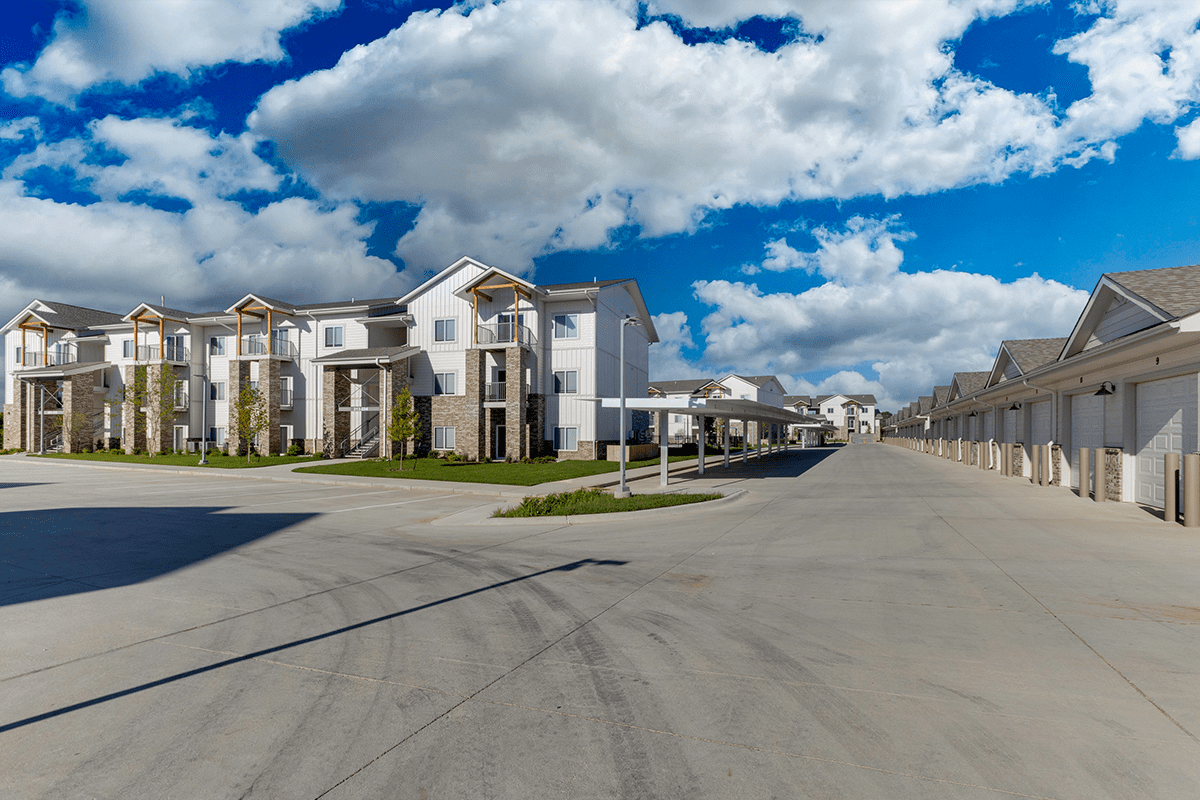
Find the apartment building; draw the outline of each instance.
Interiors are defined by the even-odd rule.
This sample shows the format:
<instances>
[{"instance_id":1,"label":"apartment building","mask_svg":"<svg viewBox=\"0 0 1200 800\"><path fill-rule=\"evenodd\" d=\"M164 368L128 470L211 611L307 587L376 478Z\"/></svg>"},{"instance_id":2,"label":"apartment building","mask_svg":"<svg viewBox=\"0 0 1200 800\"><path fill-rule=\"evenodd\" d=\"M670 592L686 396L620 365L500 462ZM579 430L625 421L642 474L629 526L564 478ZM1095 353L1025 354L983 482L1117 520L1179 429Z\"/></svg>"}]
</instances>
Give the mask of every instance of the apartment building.
<instances>
[{"instance_id":1,"label":"apartment building","mask_svg":"<svg viewBox=\"0 0 1200 800\"><path fill-rule=\"evenodd\" d=\"M562 458L597 458L604 446L621 438L617 412L601 408L596 398L618 396L621 329L625 328L626 395L645 396L648 378L648 346L658 338L636 280L626 279L539 286L465 256L404 296L301 304L250 293L220 311L192 312L144 302L125 315L35 299L2 328L5 345L5 448L38 449L44 441L67 452L118 443L128 452L195 448L203 441L238 449L237 426L230 421L231 403L244 385L259 389L269 421L254 446L262 452L279 453L292 445L333 456L391 456L399 444L386 437L388 412L399 393L408 386L420 415L420 429L408 451L457 452L470 458L518 458L550 452ZM634 414L634 431L646 428L646 414ZM169 396L145 387L170 388Z\"/></svg>"}]
</instances>

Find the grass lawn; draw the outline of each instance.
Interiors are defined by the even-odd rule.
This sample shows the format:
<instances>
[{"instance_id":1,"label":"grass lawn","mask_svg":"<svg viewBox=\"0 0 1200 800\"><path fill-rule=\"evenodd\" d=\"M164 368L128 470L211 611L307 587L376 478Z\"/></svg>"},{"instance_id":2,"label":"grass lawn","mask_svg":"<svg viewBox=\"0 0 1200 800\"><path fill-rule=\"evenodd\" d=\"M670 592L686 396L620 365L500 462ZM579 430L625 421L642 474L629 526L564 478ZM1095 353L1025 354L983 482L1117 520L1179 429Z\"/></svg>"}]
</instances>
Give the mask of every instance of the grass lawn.
<instances>
[{"instance_id":1,"label":"grass lawn","mask_svg":"<svg viewBox=\"0 0 1200 800\"><path fill-rule=\"evenodd\" d=\"M619 499L597 489L581 489L576 491L553 494L543 497L526 497L518 506L494 513L493 517L515 518L549 516L563 516L632 511L695 503L720 498L722 494L701 494L691 493L634 495L628 498Z\"/></svg>"},{"instance_id":2,"label":"grass lawn","mask_svg":"<svg viewBox=\"0 0 1200 800\"><path fill-rule=\"evenodd\" d=\"M144 464L151 464L190 467L199 467L199 454L146 456L132 455L116 452L97 452L93 453L64 454L56 453L33 457ZM226 469L256 468L283 464L306 463L321 460L311 456L277 456L265 457L253 456L248 464L246 457L209 454L207 467Z\"/></svg>"},{"instance_id":3,"label":"grass lawn","mask_svg":"<svg viewBox=\"0 0 1200 800\"><path fill-rule=\"evenodd\" d=\"M570 460L545 464L448 462L438 458L405 458L402 472L398 461L368 461L324 465L301 468L300 472L461 482L531 486L548 482L618 471L619 463L600 461ZM658 458L650 460L627 462L627 469L657 465ZM687 460L694 457L676 456L669 461Z\"/></svg>"}]
</instances>

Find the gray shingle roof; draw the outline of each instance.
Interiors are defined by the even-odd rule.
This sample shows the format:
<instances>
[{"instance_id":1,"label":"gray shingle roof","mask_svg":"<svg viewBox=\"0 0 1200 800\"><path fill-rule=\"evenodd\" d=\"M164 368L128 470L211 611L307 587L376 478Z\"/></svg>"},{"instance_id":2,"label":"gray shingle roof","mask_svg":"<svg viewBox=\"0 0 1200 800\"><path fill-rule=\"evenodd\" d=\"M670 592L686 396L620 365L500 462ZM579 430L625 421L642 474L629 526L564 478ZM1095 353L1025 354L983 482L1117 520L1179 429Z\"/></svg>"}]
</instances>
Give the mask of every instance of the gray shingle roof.
<instances>
[{"instance_id":1,"label":"gray shingle roof","mask_svg":"<svg viewBox=\"0 0 1200 800\"><path fill-rule=\"evenodd\" d=\"M979 372L963 372L955 373L954 380L962 396L968 396L984 388L991 372L985 371Z\"/></svg>"},{"instance_id":2,"label":"gray shingle roof","mask_svg":"<svg viewBox=\"0 0 1200 800\"><path fill-rule=\"evenodd\" d=\"M329 308L335 308L351 306L373 306L396 303L398 296L388 298L364 299L355 298L337 301L297 305L292 308L295 310L315 310ZM273 303L288 304L266 298L261 298Z\"/></svg>"},{"instance_id":3,"label":"gray shingle roof","mask_svg":"<svg viewBox=\"0 0 1200 800\"><path fill-rule=\"evenodd\" d=\"M811 404L811 397L804 395L784 395L784 405L789 406L793 406L800 404L807 406Z\"/></svg>"},{"instance_id":4,"label":"gray shingle roof","mask_svg":"<svg viewBox=\"0 0 1200 800\"><path fill-rule=\"evenodd\" d=\"M585 288L602 288L634 280L631 278L599 281L567 283L538 286L543 290L567 290Z\"/></svg>"},{"instance_id":5,"label":"gray shingle roof","mask_svg":"<svg viewBox=\"0 0 1200 800\"><path fill-rule=\"evenodd\" d=\"M332 361L338 361L356 359L360 359L364 361L372 361L377 358L392 356L403 351L410 349L408 345L394 346L343 350L329 353L322 357L313 359L313 363L319 363L327 360Z\"/></svg>"},{"instance_id":6,"label":"gray shingle roof","mask_svg":"<svg viewBox=\"0 0 1200 800\"><path fill-rule=\"evenodd\" d=\"M919 398L917 414L919 415L928 413L933 408L935 396L931 395L929 396L923 396Z\"/></svg>"},{"instance_id":7,"label":"gray shingle roof","mask_svg":"<svg viewBox=\"0 0 1200 800\"><path fill-rule=\"evenodd\" d=\"M935 406L941 406L945 404L949 398L950 386L935 386L934 388Z\"/></svg>"},{"instance_id":8,"label":"gray shingle roof","mask_svg":"<svg viewBox=\"0 0 1200 800\"><path fill-rule=\"evenodd\" d=\"M51 301L37 301L53 310L53 314L42 312L34 312L45 318L50 324L66 329L72 329L77 330L98 325L118 324L122 321L121 315L108 312Z\"/></svg>"},{"instance_id":9,"label":"gray shingle roof","mask_svg":"<svg viewBox=\"0 0 1200 800\"><path fill-rule=\"evenodd\" d=\"M665 394L694 393L707 384L711 382L711 379L705 378L695 378L693 379L666 381L655 381L650 383L648 388L652 390L657 390Z\"/></svg>"},{"instance_id":10,"label":"gray shingle roof","mask_svg":"<svg viewBox=\"0 0 1200 800\"><path fill-rule=\"evenodd\" d=\"M1192 265L1154 269L1110 273L1106 276L1126 289L1141 297L1175 317L1181 316L1200 307L1200 265Z\"/></svg>"},{"instance_id":11,"label":"gray shingle roof","mask_svg":"<svg viewBox=\"0 0 1200 800\"><path fill-rule=\"evenodd\" d=\"M172 319L183 320L185 321L189 319L203 316L195 312L190 312L149 303L143 303L146 307L151 309L161 315Z\"/></svg>"},{"instance_id":12,"label":"gray shingle roof","mask_svg":"<svg viewBox=\"0 0 1200 800\"><path fill-rule=\"evenodd\" d=\"M1060 338L1015 340L1007 340L1002 343L1023 373L1027 373L1057 359L1066 343L1067 338Z\"/></svg>"}]
</instances>

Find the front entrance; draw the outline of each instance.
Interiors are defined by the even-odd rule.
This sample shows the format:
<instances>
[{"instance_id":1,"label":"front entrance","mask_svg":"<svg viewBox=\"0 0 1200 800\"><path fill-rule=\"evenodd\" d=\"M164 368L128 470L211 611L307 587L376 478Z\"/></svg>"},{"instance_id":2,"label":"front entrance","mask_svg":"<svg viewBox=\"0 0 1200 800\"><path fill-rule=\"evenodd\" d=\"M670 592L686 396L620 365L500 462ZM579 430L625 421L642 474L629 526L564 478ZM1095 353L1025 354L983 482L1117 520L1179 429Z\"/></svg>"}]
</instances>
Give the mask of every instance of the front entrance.
<instances>
[{"instance_id":1,"label":"front entrance","mask_svg":"<svg viewBox=\"0 0 1200 800\"><path fill-rule=\"evenodd\" d=\"M173 450L178 451L184 451L186 448L187 430L187 426L174 426L173 437Z\"/></svg>"},{"instance_id":2,"label":"front entrance","mask_svg":"<svg viewBox=\"0 0 1200 800\"><path fill-rule=\"evenodd\" d=\"M499 425L494 427L493 436L493 458L500 460L506 458L506 433L506 426Z\"/></svg>"}]
</instances>

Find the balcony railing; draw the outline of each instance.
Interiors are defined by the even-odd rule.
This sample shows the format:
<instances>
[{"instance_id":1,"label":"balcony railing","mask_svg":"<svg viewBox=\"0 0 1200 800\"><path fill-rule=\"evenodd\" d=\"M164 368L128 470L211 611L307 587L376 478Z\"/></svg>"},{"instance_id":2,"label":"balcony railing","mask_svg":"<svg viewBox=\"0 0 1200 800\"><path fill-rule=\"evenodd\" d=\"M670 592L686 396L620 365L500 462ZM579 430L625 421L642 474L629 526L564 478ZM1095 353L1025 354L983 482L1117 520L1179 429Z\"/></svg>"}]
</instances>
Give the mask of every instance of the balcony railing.
<instances>
[{"instance_id":1,"label":"balcony railing","mask_svg":"<svg viewBox=\"0 0 1200 800\"><path fill-rule=\"evenodd\" d=\"M498 382L494 383L485 383L485 401L502 401L506 400L506 382Z\"/></svg>"},{"instance_id":2,"label":"balcony railing","mask_svg":"<svg viewBox=\"0 0 1200 800\"><path fill-rule=\"evenodd\" d=\"M59 366L78 362L78 350L74 344L56 344L45 353L39 350L28 350L22 353L19 366L31 368L50 366Z\"/></svg>"},{"instance_id":3,"label":"balcony railing","mask_svg":"<svg viewBox=\"0 0 1200 800\"><path fill-rule=\"evenodd\" d=\"M483 324L477 325L477 342L482 345L502 344L511 343L526 346L536 346L537 342L535 335L527 326L511 323L498 323L496 324Z\"/></svg>"},{"instance_id":4,"label":"balcony railing","mask_svg":"<svg viewBox=\"0 0 1200 800\"><path fill-rule=\"evenodd\" d=\"M164 361L175 362L188 362L191 356L187 347L177 344L169 344L164 348L158 345L141 345L137 347L137 361L144 362Z\"/></svg>"},{"instance_id":5,"label":"balcony railing","mask_svg":"<svg viewBox=\"0 0 1200 800\"><path fill-rule=\"evenodd\" d=\"M295 359L298 355L298 348L296 344L287 339L279 337L273 337L268 343L268 338L264 335L251 335L242 336L241 355L275 355Z\"/></svg>"}]
</instances>

